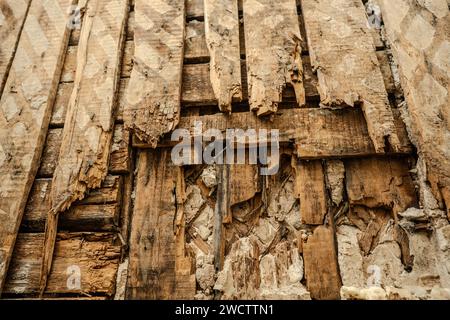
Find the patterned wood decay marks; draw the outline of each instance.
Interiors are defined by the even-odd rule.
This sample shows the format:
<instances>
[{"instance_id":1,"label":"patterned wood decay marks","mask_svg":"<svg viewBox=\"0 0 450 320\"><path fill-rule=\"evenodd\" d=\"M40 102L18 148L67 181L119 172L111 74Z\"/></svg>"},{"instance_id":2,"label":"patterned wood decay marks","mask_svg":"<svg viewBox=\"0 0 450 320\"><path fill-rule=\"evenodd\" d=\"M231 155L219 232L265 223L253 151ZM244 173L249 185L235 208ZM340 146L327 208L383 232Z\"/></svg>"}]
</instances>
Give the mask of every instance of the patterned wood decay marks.
<instances>
[{"instance_id":1,"label":"patterned wood decay marks","mask_svg":"<svg viewBox=\"0 0 450 320\"><path fill-rule=\"evenodd\" d=\"M99 294L110 295L114 294L116 275L121 252L121 246L113 244L115 236L109 233L72 233L68 234L60 233L57 238L54 263L48 282L46 294ZM14 294L37 294L39 289L39 275L41 256L41 247L44 237L43 233L20 233L18 237L13 257L3 293ZM73 276L77 275L80 271L80 284L79 288Z\"/></svg>"},{"instance_id":2,"label":"patterned wood decay marks","mask_svg":"<svg viewBox=\"0 0 450 320\"><path fill-rule=\"evenodd\" d=\"M180 241L184 235L184 215L178 212L183 193L179 181L179 168L175 167L170 159L170 149L160 149L152 151L143 151L138 154L136 197L131 229L130 248L130 261L129 278L127 286L127 299L192 299L195 294L195 276L190 268L184 248L185 243Z\"/></svg>"},{"instance_id":3,"label":"patterned wood decay marks","mask_svg":"<svg viewBox=\"0 0 450 320\"><path fill-rule=\"evenodd\" d=\"M446 203L448 218L450 219L450 77L450 44L449 35L450 25L448 1L441 0L429 1L405 0L392 1L380 0L386 31L392 47L395 58L399 65L400 78L407 102L407 110L410 116L410 130L418 148L426 163L426 173L435 197Z\"/></svg>"},{"instance_id":4,"label":"patterned wood decay marks","mask_svg":"<svg viewBox=\"0 0 450 320\"><path fill-rule=\"evenodd\" d=\"M341 282L337 260L336 247L333 228L330 226L318 226L303 245L303 255L305 267L305 275L308 289L313 299L340 299L340 292Z\"/></svg>"},{"instance_id":5,"label":"patterned wood decay marks","mask_svg":"<svg viewBox=\"0 0 450 320\"><path fill-rule=\"evenodd\" d=\"M66 27L67 21L66 11L72 0L49 0L44 3L40 1L33 1L31 5L0 102L0 175L2 179L0 185L0 254L0 291L3 286L7 268L28 195L39 165L39 160L43 147L53 104L62 67L63 60L70 33Z\"/></svg>"},{"instance_id":6,"label":"patterned wood decay marks","mask_svg":"<svg viewBox=\"0 0 450 320\"><path fill-rule=\"evenodd\" d=\"M46 278L50 271L58 218L59 213L68 209L74 201L84 198L87 191L99 187L107 175L110 150L112 140L114 120L113 116L116 103L116 98L128 8L128 0L94 0L87 3L86 12L80 36L77 59L77 69L71 98L69 104L64 128L60 154L53 180L51 195L51 209L48 215L46 227L42 270L41 291L45 290Z\"/></svg>"},{"instance_id":7,"label":"patterned wood decay marks","mask_svg":"<svg viewBox=\"0 0 450 320\"><path fill-rule=\"evenodd\" d=\"M325 185L324 176L324 171L320 160L315 160L313 161L298 161L294 169L296 173L295 183L295 187L294 191L297 198L300 199L300 212L303 223L311 225L323 225L325 216L327 213L327 206Z\"/></svg>"},{"instance_id":8,"label":"patterned wood decay marks","mask_svg":"<svg viewBox=\"0 0 450 320\"><path fill-rule=\"evenodd\" d=\"M371 138L377 153L381 153L390 148L395 151L400 149L399 139L396 133L394 121L384 84L383 78L366 18L364 7L361 1L327 0L304 0L302 4L312 64L317 73L319 81L319 91L321 98L321 104L325 107L339 107L347 105L352 107L356 104L361 103Z\"/></svg>"},{"instance_id":9,"label":"patterned wood decay marks","mask_svg":"<svg viewBox=\"0 0 450 320\"><path fill-rule=\"evenodd\" d=\"M30 3L30 0L2 0L0 3L0 96L1 96L8 74L20 36L21 31L23 26Z\"/></svg>"},{"instance_id":10,"label":"patterned wood decay marks","mask_svg":"<svg viewBox=\"0 0 450 320\"><path fill-rule=\"evenodd\" d=\"M239 102L242 100L241 67L240 57L238 4L238 0L229 0L223 1L207 0L204 2L205 10L205 30L207 46L210 54L210 71L211 83L221 111L226 112L231 112L231 104L233 100Z\"/></svg>"},{"instance_id":11,"label":"patterned wood decay marks","mask_svg":"<svg viewBox=\"0 0 450 320\"><path fill-rule=\"evenodd\" d=\"M180 113L181 87L184 47L185 17L185 8L184 1L164 0L149 1L145 0L136 0L135 7L135 29L134 33L135 43L134 64L127 92L127 102L124 113L125 126L133 131L142 140L156 147L159 139L162 135L174 129L179 121Z\"/></svg>"},{"instance_id":12,"label":"patterned wood decay marks","mask_svg":"<svg viewBox=\"0 0 450 320\"><path fill-rule=\"evenodd\" d=\"M248 75L248 92L251 109L256 110L258 115L263 115L276 112L279 104L282 100L282 94L288 83L294 87L296 95L297 103L301 106L305 104L305 90L303 84L303 67L301 59L301 36L295 0L285 0L274 2L270 0L243 0L246 51Z\"/></svg>"}]
</instances>

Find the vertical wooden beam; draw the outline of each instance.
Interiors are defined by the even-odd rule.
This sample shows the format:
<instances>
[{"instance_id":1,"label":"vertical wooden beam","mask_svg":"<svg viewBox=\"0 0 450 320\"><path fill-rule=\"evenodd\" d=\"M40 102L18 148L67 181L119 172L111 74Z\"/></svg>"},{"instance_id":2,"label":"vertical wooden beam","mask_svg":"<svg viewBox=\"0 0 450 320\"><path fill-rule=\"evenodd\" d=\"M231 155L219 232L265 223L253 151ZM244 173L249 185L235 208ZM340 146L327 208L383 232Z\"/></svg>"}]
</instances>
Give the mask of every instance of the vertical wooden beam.
<instances>
[{"instance_id":1,"label":"vertical wooden beam","mask_svg":"<svg viewBox=\"0 0 450 320\"><path fill-rule=\"evenodd\" d=\"M301 37L296 4L296 0L282 0L278 1L266 0L243 0L245 40L247 63L249 101L251 109L257 111L258 116L276 112L279 104L282 100L282 94L288 83L294 87L298 105L302 107L305 103L305 91L303 83L303 67L301 57Z\"/></svg>"},{"instance_id":2,"label":"vertical wooden beam","mask_svg":"<svg viewBox=\"0 0 450 320\"><path fill-rule=\"evenodd\" d=\"M0 291L3 286L16 237L30 190L39 165L39 159L42 152L62 67L64 56L67 46L70 32L67 26L67 11L73 0L49 0L47 1L33 1L31 5L0 102L0 174L1 178L0 191Z\"/></svg>"},{"instance_id":3,"label":"vertical wooden beam","mask_svg":"<svg viewBox=\"0 0 450 320\"><path fill-rule=\"evenodd\" d=\"M126 103L124 113L125 126L134 131L139 138L155 147L161 136L175 128L179 121L180 113L182 69L183 63L185 23L185 1L157 0L135 0L135 23L134 38L135 44L134 63L129 84L127 90Z\"/></svg>"},{"instance_id":4,"label":"vertical wooden beam","mask_svg":"<svg viewBox=\"0 0 450 320\"><path fill-rule=\"evenodd\" d=\"M384 153L387 148L397 152L401 148L383 79L362 1L322 0L303 0L302 5L302 10L304 17L312 66L317 72L319 83L318 87L321 98L321 104L327 107L340 107L344 105L353 107L357 104L361 104L367 124L369 133L377 153Z\"/></svg>"},{"instance_id":5,"label":"vertical wooden beam","mask_svg":"<svg viewBox=\"0 0 450 320\"><path fill-rule=\"evenodd\" d=\"M74 201L83 199L88 190L100 187L108 172L108 164L113 133L114 119L114 109L117 103L118 85L125 33L125 28L128 11L128 0L90 0L87 5L79 42L77 58L77 67L74 85L67 112L58 164L56 168L52 184L51 199L51 208L47 219L42 268L41 291L45 290L47 276L50 272L57 227L59 213L68 209Z\"/></svg>"},{"instance_id":6,"label":"vertical wooden beam","mask_svg":"<svg viewBox=\"0 0 450 320\"><path fill-rule=\"evenodd\" d=\"M224 224L232 222L232 217L230 209L230 165L224 164L220 164L218 167L218 181L216 205L214 215L213 246L215 267L217 271L221 270L223 268L225 251L225 229Z\"/></svg>"},{"instance_id":7,"label":"vertical wooden beam","mask_svg":"<svg viewBox=\"0 0 450 320\"><path fill-rule=\"evenodd\" d=\"M242 98L241 69L240 54L239 31L238 0L232 0L218 1L214 0L205 0L204 4L205 12L205 29L206 41L210 56L210 73L211 83L221 111L230 113L232 109L231 104L234 101L240 102Z\"/></svg>"}]
</instances>

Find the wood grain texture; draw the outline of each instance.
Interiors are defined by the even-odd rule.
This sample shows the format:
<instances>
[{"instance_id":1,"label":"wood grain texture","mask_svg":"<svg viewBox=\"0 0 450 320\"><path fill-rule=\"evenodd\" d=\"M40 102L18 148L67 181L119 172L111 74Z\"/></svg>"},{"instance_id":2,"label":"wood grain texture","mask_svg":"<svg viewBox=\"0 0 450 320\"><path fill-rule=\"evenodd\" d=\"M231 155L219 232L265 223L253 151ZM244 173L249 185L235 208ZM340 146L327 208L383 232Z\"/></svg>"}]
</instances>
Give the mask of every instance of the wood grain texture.
<instances>
[{"instance_id":1,"label":"wood grain texture","mask_svg":"<svg viewBox=\"0 0 450 320\"><path fill-rule=\"evenodd\" d=\"M260 191L258 169L258 165L246 164L235 164L230 166L230 206L249 200L254 197L257 192Z\"/></svg>"},{"instance_id":2,"label":"wood grain texture","mask_svg":"<svg viewBox=\"0 0 450 320\"><path fill-rule=\"evenodd\" d=\"M294 87L297 104L302 107L305 103L304 75L301 57L301 37L296 4L296 0L284 0L275 2L268 0L243 0L245 38L248 78L248 87L250 107L260 115L276 112L279 104L282 100L282 93L288 84Z\"/></svg>"},{"instance_id":3,"label":"wood grain texture","mask_svg":"<svg viewBox=\"0 0 450 320\"><path fill-rule=\"evenodd\" d=\"M162 135L173 130L178 123L180 115L182 71L184 52L185 16L185 6L184 1L163 0L148 1L144 0L135 0L134 63L128 88L124 116L125 127L130 129L142 140L147 142L155 147Z\"/></svg>"},{"instance_id":4,"label":"wood grain texture","mask_svg":"<svg viewBox=\"0 0 450 320\"><path fill-rule=\"evenodd\" d=\"M239 22L238 11L238 0L228 0L219 2L214 0L204 0L205 14L205 32L206 42L210 55L210 77L213 89L221 111L230 113L232 108L231 105L232 101L238 102L242 101L241 67L240 54Z\"/></svg>"},{"instance_id":5,"label":"wood grain texture","mask_svg":"<svg viewBox=\"0 0 450 320\"><path fill-rule=\"evenodd\" d=\"M359 103L364 112L370 136L377 152L381 153L390 148L394 150L399 150L399 139L395 131L395 125L383 79L365 12L364 6L361 1L323 0L304 0L302 5L312 65L317 72L319 83L319 91L321 98L321 104L326 107L341 107L345 105L352 107Z\"/></svg>"},{"instance_id":6,"label":"wood grain texture","mask_svg":"<svg viewBox=\"0 0 450 320\"><path fill-rule=\"evenodd\" d=\"M33 1L30 8L17 49L0 102L0 174L2 178L0 185L0 246L0 291L3 286L13 247L28 195L39 166L39 160L43 147L62 66L65 51L67 47L70 32L66 27L67 21L66 10L72 2L68 0L50 0L43 3L39 1Z\"/></svg>"}]
</instances>

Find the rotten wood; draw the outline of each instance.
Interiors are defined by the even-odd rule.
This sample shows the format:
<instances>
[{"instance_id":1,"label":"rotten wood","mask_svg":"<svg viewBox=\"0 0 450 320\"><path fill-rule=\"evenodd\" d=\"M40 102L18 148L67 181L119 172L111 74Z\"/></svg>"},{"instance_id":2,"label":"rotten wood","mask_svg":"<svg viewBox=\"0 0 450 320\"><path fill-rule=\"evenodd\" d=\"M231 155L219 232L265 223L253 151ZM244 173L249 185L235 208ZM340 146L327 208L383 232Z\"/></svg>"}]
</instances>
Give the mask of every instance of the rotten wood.
<instances>
[{"instance_id":1,"label":"rotten wood","mask_svg":"<svg viewBox=\"0 0 450 320\"><path fill-rule=\"evenodd\" d=\"M317 72L322 106L331 107L354 106L360 104L365 116L369 133L377 153L384 153L388 148L397 151L400 147L399 139L396 133L394 120L388 98L367 19L362 1L320 0L303 0L302 5L302 10L304 17L312 65Z\"/></svg>"},{"instance_id":2,"label":"rotten wood","mask_svg":"<svg viewBox=\"0 0 450 320\"><path fill-rule=\"evenodd\" d=\"M258 172L258 166L250 164L235 164L230 166L230 207L237 204L247 201L253 198L256 193L260 191L259 179Z\"/></svg>"}]
</instances>

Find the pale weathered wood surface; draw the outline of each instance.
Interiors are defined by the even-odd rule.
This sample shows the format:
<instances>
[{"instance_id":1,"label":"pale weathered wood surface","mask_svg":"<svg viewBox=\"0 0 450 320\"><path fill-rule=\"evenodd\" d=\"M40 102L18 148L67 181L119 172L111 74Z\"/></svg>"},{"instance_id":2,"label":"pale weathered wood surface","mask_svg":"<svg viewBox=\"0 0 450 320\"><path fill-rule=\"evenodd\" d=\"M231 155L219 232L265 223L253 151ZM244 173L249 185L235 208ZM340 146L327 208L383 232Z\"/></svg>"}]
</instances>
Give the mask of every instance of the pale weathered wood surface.
<instances>
[{"instance_id":1,"label":"pale weathered wood surface","mask_svg":"<svg viewBox=\"0 0 450 320\"><path fill-rule=\"evenodd\" d=\"M205 34L207 46L210 54L210 76L212 85L220 110L224 112L232 112L231 104L233 101L240 102L242 98L240 48L238 7L238 0L214 1L216 0L204 0L205 14Z\"/></svg>"},{"instance_id":2,"label":"pale weathered wood surface","mask_svg":"<svg viewBox=\"0 0 450 320\"><path fill-rule=\"evenodd\" d=\"M248 75L248 87L250 107L260 115L276 112L279 104L282 100L282 93L288 84L294 87L297 102L299 106L305 105L305 96L303 68L301 57L301 37L296 4L296 0L284 0L274 2L270 0L244 0L243 3L246 52Z\"/></svg>"},{"instance_id":3,"label":"pale weathered wood surface","mask_svg":"<svg viewBox=\"0 0 450 320\"><path fill-rule=\"evenodd\" d=\"M365 116L370 136L377 152L381 153L390 148L396 150L400 149L398 136L395 131L395 125L383 79L372 38L370 33L363 3L359 1L325 0L304 0L302 4L302 11L304 16L309 48L313 69L317 71L319 82L319 90L322 105L328 107L341 107L345 105L352 107L360 103Z\"/></svg>"},{"instance_id":4,"label":"pale weathered wood surface","mask_svg":"<svg viewBox=\"0 0 450 320\"><path fill-rule=\"evenodd\" d=\"M62 66L64 54L67 46L70 32L66 26L67 22L66 11L72 0L51 0L44 3L40 1L33 1L30 8L17 49L0 102L0 174L2 178L0 184L0 251L0 291L3 285L11 254L28 195L39 165L39 160L43 147Z\"/></svg>"},{"instance_id":5,"label":"pale weathered wood surface","mask_svg":"<svg viewBox=\"0 0 450 320\"><path fill-rule=\"evenodd\" d=\"M178 123L180 115L182 70L184 53L185 7L184 1L157 0L153 1L135 0L135 25L134 38L135 44L133 68L128 88L124 116L125 126L130 129L141 139L156 147L159 138L164 134L173 130Z\"/></svg>"}]
</instances>

